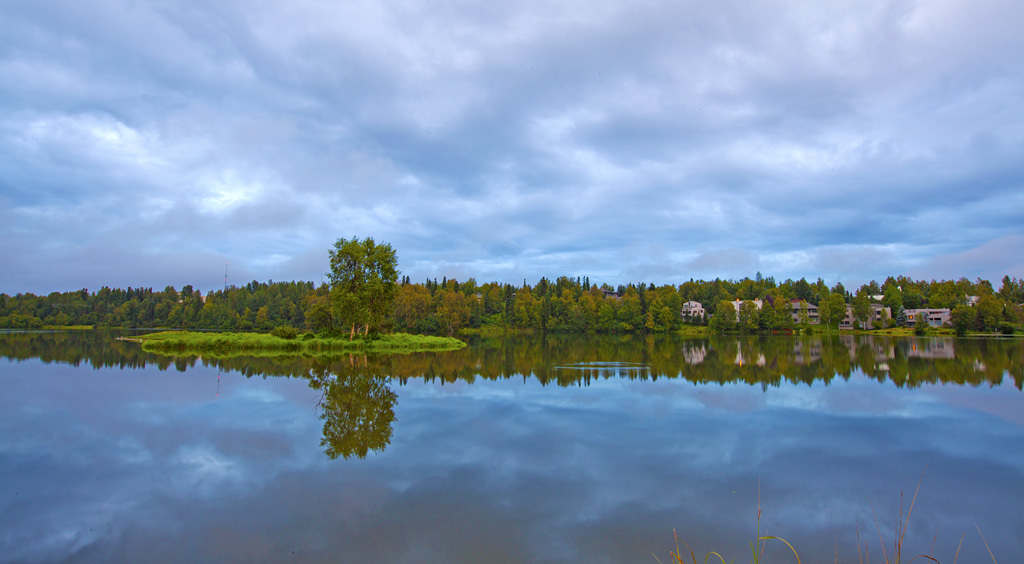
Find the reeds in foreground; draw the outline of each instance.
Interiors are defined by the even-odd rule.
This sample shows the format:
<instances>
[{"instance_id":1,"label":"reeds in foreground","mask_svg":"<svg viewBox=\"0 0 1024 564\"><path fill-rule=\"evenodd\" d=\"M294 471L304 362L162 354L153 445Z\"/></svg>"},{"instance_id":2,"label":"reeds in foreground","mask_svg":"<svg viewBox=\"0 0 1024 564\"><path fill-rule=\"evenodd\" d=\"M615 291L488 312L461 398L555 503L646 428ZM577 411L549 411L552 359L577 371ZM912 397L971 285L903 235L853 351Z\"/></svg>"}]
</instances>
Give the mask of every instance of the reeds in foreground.
<instances>
[{"instance_id":1,"label":"reeds in foreground","mask_svg":"<svg viewBox=\"0 0 1024 564\"><path fill-rule=\"evenodd\" d=\"M924 476L923 472L905 516L903 512L903 493L900 494L900 507L896 524L891 559L882 536L882 531L872 507L872 511L879 537L884 564L902 564L921 559L943 564L931 554L919 554L905 561L903 554L903 543L917 496ZM802 564L796 548L782 537L762 535L760 527L761 514L759 486L758 499L757 523L755 540L750 543L753 564L761 564L766 544L770 540L784 542L793 552L796 564ZM696 555L687 543L673 530L676 548L675 552L670 552L671 562L678 564L697 564ZM870 564L866 542L862 553L859 524L857 530L857 541L859 564ZM717 551L709 551L704 556L702 563L717 562L724 564L730 564L734 561L728 561ZM994 564L998 563L979 527L975 526ZM953 564L957 563L963 540L963 533L954 558ZM688 561L679 546L681 542L689 554ZM838 549L835 563L838 563ZM655 555L655 561L661 562Z\"/></svg>"}]
</instances>

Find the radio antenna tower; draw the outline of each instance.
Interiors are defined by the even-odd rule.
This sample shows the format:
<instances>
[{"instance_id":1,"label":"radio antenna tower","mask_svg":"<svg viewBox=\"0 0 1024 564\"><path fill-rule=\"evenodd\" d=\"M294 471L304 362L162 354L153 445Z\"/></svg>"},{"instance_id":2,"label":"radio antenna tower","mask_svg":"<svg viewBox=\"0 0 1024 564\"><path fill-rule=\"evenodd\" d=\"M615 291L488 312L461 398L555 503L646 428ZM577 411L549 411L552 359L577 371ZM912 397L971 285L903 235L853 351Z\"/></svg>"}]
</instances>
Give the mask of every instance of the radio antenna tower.
<instances>
[{"instance_id":1,"label":"radio antenna tower","mask_svg":"<svg viewBox=\"0 0 1024 564\"><path fill-rule=\"evenodd\" d=\"M226 293L228 286L228 263L226 260L225 265L224 287L224 292Z\"/></svg>"}]
</instances>

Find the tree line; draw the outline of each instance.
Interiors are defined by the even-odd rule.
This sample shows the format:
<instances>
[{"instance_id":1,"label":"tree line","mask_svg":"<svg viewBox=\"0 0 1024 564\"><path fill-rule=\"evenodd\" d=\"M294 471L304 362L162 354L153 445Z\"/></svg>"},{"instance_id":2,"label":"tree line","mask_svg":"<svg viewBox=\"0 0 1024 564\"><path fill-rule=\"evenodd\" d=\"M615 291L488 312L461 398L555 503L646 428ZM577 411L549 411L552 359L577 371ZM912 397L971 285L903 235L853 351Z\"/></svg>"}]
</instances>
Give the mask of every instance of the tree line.
<instances>
[{"instance_id":1,"label":"tree line","mask_svg":"<svg viewBox=\"0 0 1024 564\"><path fill-rule=\"evenodd\" d=\"M478 283L472 278L462 282L446 278L413 282L406 276L388 286L394 297L388 306L364 313L349 313L363 298L345 298L329 283L256 281L203 294L188 284L182 288L104 288L91 292L86 289L40 296L29 293L0 294L0 327L11 328L87 325L120 327L268 331L281 325L301 331L354 333L356 329L451 335L464 328L495 327L558 333L653 333L678 331L684 324L735 324L727 328L752 330L793 328L788 308L794 298L820 307L823 321L838 323L848 303L857 311L871 305L870 296L883 296L882 303L892 309L894 321L904 309L950 308L968 315L969 329L990 332L1006 322L1018 327L1022 324L1020 303L1024 303L1024 281L1005 276L998 291L986 280L915 281L903 276L887 278L881 285L873 281L850 293L840 284L829 287L823 281L789 280L777 283L772 277L759 277L736 280L690 280L678 285L631 284L614 287L592 283L586 278L542 278L534 284ZM684 320L679 312L686 301L700 301L707 310L707 319ZM714 316L722 308L754 299L765 301L760 311L741 304L739 314ZM975 306L966 308L967 296L979 296Z\"/></svg>"},{"instance_id":2,"label":"tree line","mask_svg":"<svg viewBox=\"0 0 1024 564\"><path fill-rule=\"evenodd\" d=\"M901 276L888 278L881 284L873 281L850 293L840 282L829 288L821 278L812 283L805 279L778 281L760 274L738 280L691 280L678 284L633 283L614 287L578 277L542 278L534 284L479 283L474 279L413 282L406 276L399 279L396 253L390 244L355 238L339 238L328 252L330 269L326 282L253 282L203 294L188 284L179 290L170 285L159 291L149 288L81 290L38 296L31 293L0 294L0 327L24 329L83 325L119 327L267 331L278 329L354 335L398 330L410 333L452 335L461 329L487 327L557 333L653 333L678 331L685 324L710 324L714 330L771 331L792 329L791 301L819 306L823 324L836 326L850 303L857 317L866 320L872 301L879 295L897 322L906 308L955 308L954 323L985 332L1007 324L1012 328L1023 323L1024 281L1006 276L997 292L988 280L924 281ZM703 303L707 317L685 320L681 314L683 303L691 301ZM979 297L974 307L966 307L968 296ZM757 309L750 300L762 300L764 307Z\"/></svg>"}]
</instances>

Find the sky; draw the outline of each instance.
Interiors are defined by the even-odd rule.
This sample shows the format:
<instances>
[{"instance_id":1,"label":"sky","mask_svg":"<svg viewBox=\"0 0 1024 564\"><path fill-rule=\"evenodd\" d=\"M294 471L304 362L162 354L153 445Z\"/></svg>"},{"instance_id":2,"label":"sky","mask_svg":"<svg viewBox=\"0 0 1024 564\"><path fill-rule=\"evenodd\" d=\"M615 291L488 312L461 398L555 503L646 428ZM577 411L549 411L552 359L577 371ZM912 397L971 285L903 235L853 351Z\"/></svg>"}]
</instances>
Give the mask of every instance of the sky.
<instances>
[{"instance_id":1,"label":"sky","mask_svg":"<svg viewBox=\"0 0 1024 564\"><path fill-rule=\"evenodd\" d=\"M204 292L250 280L326 280L328 250L338 238L371 237L396 248L400 270L414 281L441 277L532 284L541 277L581 276L612 284L765 276L857 284L898 274L924 279L1024 277L1024 33L1024 4L1016 0L712 1L577 0L496 2L394 1L4 0L0 10L0 293L192 284Z\"/></svg>"}]
</instances>

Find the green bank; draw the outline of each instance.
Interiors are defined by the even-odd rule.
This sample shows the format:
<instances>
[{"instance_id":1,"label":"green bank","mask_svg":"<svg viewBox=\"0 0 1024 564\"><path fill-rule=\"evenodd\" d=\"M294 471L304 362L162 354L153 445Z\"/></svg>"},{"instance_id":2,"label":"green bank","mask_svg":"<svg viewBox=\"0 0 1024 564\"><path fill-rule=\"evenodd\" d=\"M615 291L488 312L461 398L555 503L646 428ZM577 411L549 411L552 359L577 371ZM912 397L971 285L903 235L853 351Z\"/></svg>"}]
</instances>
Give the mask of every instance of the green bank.
<instances>
[{"instance_id":1,"label":"green bank","mask_svg":"<svg viewBox=\"0 0 1024 564\"><path fill-rule=\"evenodd\" d=\"M398 333L350 340L347 336L342 338L318 337L308 333L300 337L289 338L268 334L252 333L165 331L138 336L130 339L140 341L143 349L149 352L168 354L192 354L223 357L239 355L260 356L295 355L320 355L344 353L399 354L422 352L458 350L466 346L465 342L455 338Z\"/></svg>"}]
</instances>

